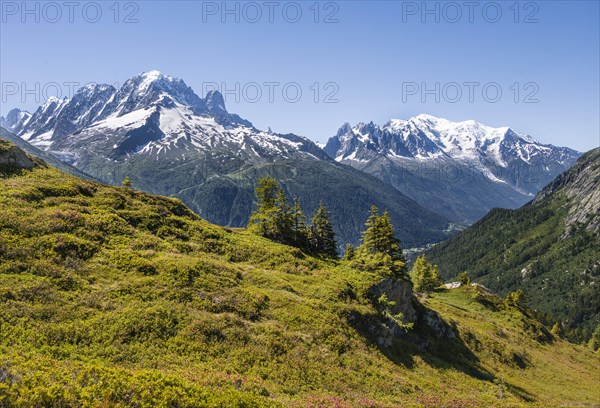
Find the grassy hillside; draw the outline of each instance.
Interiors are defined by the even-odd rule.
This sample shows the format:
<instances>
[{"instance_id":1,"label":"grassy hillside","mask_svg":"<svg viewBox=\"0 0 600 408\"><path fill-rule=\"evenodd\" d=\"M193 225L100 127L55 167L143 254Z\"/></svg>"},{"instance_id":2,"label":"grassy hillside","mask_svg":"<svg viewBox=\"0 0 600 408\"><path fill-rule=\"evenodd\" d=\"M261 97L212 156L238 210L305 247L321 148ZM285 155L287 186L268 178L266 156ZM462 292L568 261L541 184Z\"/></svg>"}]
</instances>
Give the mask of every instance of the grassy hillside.
<instances>
[{"instance_id":1,"label":"grassy hillside","mask_svg":"<svg viewBox=\"0 0 600 408\"><path fill-rule=\"evenodd\" d=\"M0 407L54 406L120 407L276 406L289 407L546 406L598 404L598 356L585 349L551 337L540 324L516 309L493 304L498 300L461 289L434 295L417 305L420 315L414 329L384 345L379 339L391 323L379 313L369 289L381 279L374 274L352 269L344 262L322 260L251 235L245 231L220 228L203 221L175 199L153 196L126 188L112 187L82 180L39 165L32 170L3 169L0 178Z\"/></svg>"},{"instance_id":2,"label":"grassy hillside","mask_svg":"<svg viewBox=\"0 0 600 408\"><path fill-rule=\"evenodd\" d=\"M600 235L598 227L600 223L600 148L584 154L571 170L560 176L540 193L533 202L517 210L494 209L480 221L451 239L435 246L429 252L429 258L440 266L443 277L449 279L466 270L472 278L502 295L519 288L524 289L530 306L559 320L567 327L572 329L570 334L574 340L585 340L600 322Z\"/></svg>"}]
</instances>

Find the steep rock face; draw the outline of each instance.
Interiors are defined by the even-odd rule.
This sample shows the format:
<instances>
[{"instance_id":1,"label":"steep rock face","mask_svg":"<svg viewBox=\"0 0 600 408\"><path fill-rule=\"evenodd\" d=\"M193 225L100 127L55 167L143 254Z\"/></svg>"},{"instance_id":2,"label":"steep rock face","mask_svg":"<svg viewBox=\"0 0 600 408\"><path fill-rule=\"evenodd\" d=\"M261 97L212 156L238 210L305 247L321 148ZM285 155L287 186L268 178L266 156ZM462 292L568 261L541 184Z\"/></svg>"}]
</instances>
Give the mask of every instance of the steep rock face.
<instances>
[{"instance_id":1,"label":"steep rock face","mask_svg":"<svg viewBox=\"0 0 600 408\"><path fill-rule=\"evenodd\" d=\"M542 144L509 128L494 128L474 121L454 122L429 115L419 115L407 120L394 119L381 127L373 123L360 123L353 127L346 122L328 142L324 149L327 154L339 161L371 174L392 185L424 206L457 222L470 223L478 219L493 207L515 208L527 202L545 185L575 162L580 153L571 149Z\"/></svg>"},{"instance_id":2,"label":"steep rock face","mask_svg":"<svg viewBox=\"0 0 600 408\"><path fill-rule=\"evenodd\" d=\"M538 194L533 202L534 205L542 202L549 197L562 193L567 197L570 205L569 213L565 219L565 236L568 236L575 227L579 224L585 224L588 231L597 231L600 227L600 149L596 149L582 157L570 171L564 173L558 177Z\"/></svg>"},{"instance_id":3,"label":"steep rock face","mask_svg":"<svg viewBox=\"0 0 600 408\"><path fill-rule=\"evenodd\" d=\"M422 313L420 317L420 321L430 329L433 334L437 339L441 339L454 340L457 336L456 332L456 328L448 324L435 312L426 308Z\"/></svg>"},{"instance_id":4,"label":"steep rock face","mask_svg":"<svg viewBox=\"0 0 600 408\"><path fill-rule=\"evenodd\" d=\"M413 302L413 287L411 282L407 280L382 279L382 281L377 285L371 288L370 293L374 299L378 299L385 294L391 305L387 311L393 315L403 314L403 323L414 323L416 319L417 315Z\"/></svg>"}]
</instances>

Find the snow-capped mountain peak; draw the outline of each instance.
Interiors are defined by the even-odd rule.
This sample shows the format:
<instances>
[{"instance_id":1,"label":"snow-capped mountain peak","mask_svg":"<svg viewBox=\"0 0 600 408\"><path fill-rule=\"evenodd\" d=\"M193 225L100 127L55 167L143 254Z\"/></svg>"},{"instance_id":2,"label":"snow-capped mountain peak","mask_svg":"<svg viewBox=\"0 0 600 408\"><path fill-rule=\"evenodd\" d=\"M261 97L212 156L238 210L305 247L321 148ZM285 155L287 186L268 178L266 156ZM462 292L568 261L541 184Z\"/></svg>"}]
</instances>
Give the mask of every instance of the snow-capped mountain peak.
<instances>
[{"instance_id":1,"label":"snow-capped mountain peak","mask_svg":"<svg viewBox=\"0 0 600 408\"><path fill-rule=\"evenodd\" d=\"M182 80L153 70L128 78L118 90L107 84L88 84L80 88L71 99L50 98L37 110L18 135L39 147L58 153L73 163L77 162L89 146L116 161L131 155L150 155L154 156L167 154L171 157L188 156L192 150L202 154L213 155L220 151L233 151L249 160L280 156L285 157L299 153L309 155L315 158L329 160L325 153L308 139L293 135L281 135L271 132L261 132L248 121L227 112L223 96L217 91L209 91L205 98L200 97Z\"/></svg>"},{"instance_id":2,"label":"snow-capped mountain peak","mask_svg":"<svg viewBox=\"0 0 600 408\"><path fill-rule=\"evenodd\" d=\"M155 82L159 80L165 80L168 82L173 82L175 78L163 75L160 71L154 70L142 73L137 77L141 79L141 81L139 84L139 90L142 91L148 88Z\"/></svg>"},{"instance_id":3,"label":"snow-capped mountain peak","mask_svg":"<svg viewBox=\"0 0 600 408\"><path fill-rule=\"evenodd\" d=\"M331 139L325 151L339 161L356 160L360 157L395 156L409 158L432 159L442 156L466 161L481 162L482 156L500 166L507 166L500 147L533 145L540 150L547 150L544 146L531 138L520 134L507 127L496 128L471 120L456 122L426 114L421 114L407 119L393 119L382 126L360 123L353 127L345 123ZM359 150L370 150L368 154Z\"/></svg>"},{"instance_id":4,"label":"snow-capped mountain peak","mask_svg":"<svg viewBox=\"0 0 600 408\"><path fill-rule=\"evenodd\" d=\"M26 111L22 111L17 108L8 111L6 118L1 116L0 117L0 127L2 127L13 133L19 133L22 129L27 123L31 118L32 114Z\"/></svg>"},{"instance_id":5,"label":"snow-capped mountain peak","mask_svg":"<svg viewBox=\"0 0 600 408\"><path fill-rule=\"evenodd\" d=\"M198 96L194 92L183 80L162 74L158 71L149 71L130 78L128 79L118 91L114 101L117 106L113 108L121 115L140 109L159 102L165 102L168 100L199 109L206 110L206 103Z\"/></svg>"},{"instance_id":6,"label":"snow-capped mountain peak","mask_svg":"<svg viewBox=\"0 0 600 408\"><path fill-rule=\"evenodd\" d=\"M350 133L352 129L351 125L347 122L345 122L339 129L337 132L336 136L340 137L342 136Z\"/></svg>"},{"instance_id":7,"label":"snow-capped mountain peak","mask_svg":"<svg viewBox=\"0 0 600 408\"><path fill-rule=\"evenodd\" d=\"M550 174L554 174L549 168L557 165L562 166L575 161L579 153L571 149L541 144L530 137L516 132L509 127L493 127L471 120L457 122L427 114L422 114L406 119L392 119L382 126L360 123L354 126L344 124L328 142L324 150L335 160L361 168L371 163L384 159L407 163L413 160L422 161L430 161L434 167L440 160L446 163L458 163L463 166L477 169L493 182L504 182L515 175L516 168L537 166Z\"/></svg>"}]
</instances>

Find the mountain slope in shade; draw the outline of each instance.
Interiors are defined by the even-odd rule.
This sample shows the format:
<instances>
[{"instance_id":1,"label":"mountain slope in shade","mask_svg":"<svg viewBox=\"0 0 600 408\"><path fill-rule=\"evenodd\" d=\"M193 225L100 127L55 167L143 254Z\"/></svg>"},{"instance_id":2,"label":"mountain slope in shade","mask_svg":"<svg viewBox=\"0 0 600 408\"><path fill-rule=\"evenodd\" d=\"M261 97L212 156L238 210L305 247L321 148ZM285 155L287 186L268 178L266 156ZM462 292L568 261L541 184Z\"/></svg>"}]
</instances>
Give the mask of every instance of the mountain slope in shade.
<instances>
[{"instance_id":1,"label":"mountain slope in shade","mask_svg":"<svg viewBox=\"0 0 600 408\"><path fill-rule=\"evenodd\" d=\"M508 128L494 128L472 121L454 122L428 115L419 115L407 120L392 120L383 126L361 123L353 127L346 123L341 127L336 135L330 139L324 149L326 153L337 160L373 175L392 185L424 206L455 221L469 223L478 219L493 207L515 208L530 200L542 187L574 163L580 153L571 149L541 144Z\"/></svg>"},{"instance_id":2,"label":"mountain slope in shade","mask_svg":"<svg viewBox=\"0 0 600 408\"><path fill-rule=\"evenodd\" d=\"M465 270L478 282L502 294L521 288L525 290L529 305L561 320L566 327L579 328L573 335L583 340L600 322L600 147L583 155L571 169L562 174L549 184L528 204L516 210L494 209L480 221L446 242L434 246L429 252L430 259L439 265L444 278L451 278Z\"/></svg>"},{"instance_id":3,"label":"mountain slope in shade","mask_svg":"<svg viewBox=\"0 0 600 408\"><path fill-rule=\"evenodd\" d=\"M193 210L211 222L236 227L245 226L253 208L255 183L260 176L273 175L283 184L289 197L299 196L308 216L317 208L321 199L331 211L340 245L358 242L364 221L372 204L389 211L398 229L398 236L408 248L442 240L448 236L449 220L428 210L376 178L334 161L309 139L291 134L279 134L254 128L249 121L227 112L222 95L214 90L201 99L181 80L152 71L128 79L119 90L107 85L91 84L81 88L71 99L50 99L33 114L19 134L26 141L58 156L82 171L112 184L118 184L128 175L136 187L152 193L179 197Z\"/></svg>"}]
</instances>

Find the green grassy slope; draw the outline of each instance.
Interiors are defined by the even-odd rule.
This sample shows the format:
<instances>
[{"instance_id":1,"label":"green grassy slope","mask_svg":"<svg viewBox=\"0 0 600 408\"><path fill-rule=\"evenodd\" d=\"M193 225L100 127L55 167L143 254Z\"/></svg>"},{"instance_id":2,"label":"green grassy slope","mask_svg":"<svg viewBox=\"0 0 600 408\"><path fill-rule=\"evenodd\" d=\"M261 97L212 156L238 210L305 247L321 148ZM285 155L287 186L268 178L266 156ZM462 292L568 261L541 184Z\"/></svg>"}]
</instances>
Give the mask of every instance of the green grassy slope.
<instances>
[{"instance_id":1,"label":"green grassy slope","mask_svg":"<svg viewBox=\"0 0 600 408\"><path fill-rule=\"evenodd\" d=\"M541 192L533 202L517 210L494 209L479 222L447 241L433 247L428 253L429 260L440 265L440 270L444 278L449 279L466 270L471 277L498 293L505 294L518 288L524 289L530 306L553 316L572 328L579 328L573 334L575 338L586 339L600 322L600 234L598 228L600 217L600 201L597 194L600 189L600 148L584 154L572 169L558 178Z\"/></svg>"},{"instance_id":2,"label":"green grassy slope","mask_svg":"<svg viewBox=\"0 0 600 408\"><path fill-rule=\"evenodd\" d=\"M67 406L105 407L292 406L306 407L485 406L558 406L565 403L591 407L598 403L598 357L586 349L550 338L535 340L543 331L539 324L514 308L493 310L474 300L476 294L460 290L437 294L423 302L421 319L407 336L396 337L390 347L379 346L371 328L387 324L375 308L367 290L380 280L376 275L351 269L346 263L312 258L293 248L279 245L241 231L217 227L200 219L177 200L77 179L51 168L38 167L33 170L11 171L0 174L0 407ZM435 330L423 323L433 318ZM436 320L434 310L439 312L443 320Z\"/></svg>"}]
</instances>

